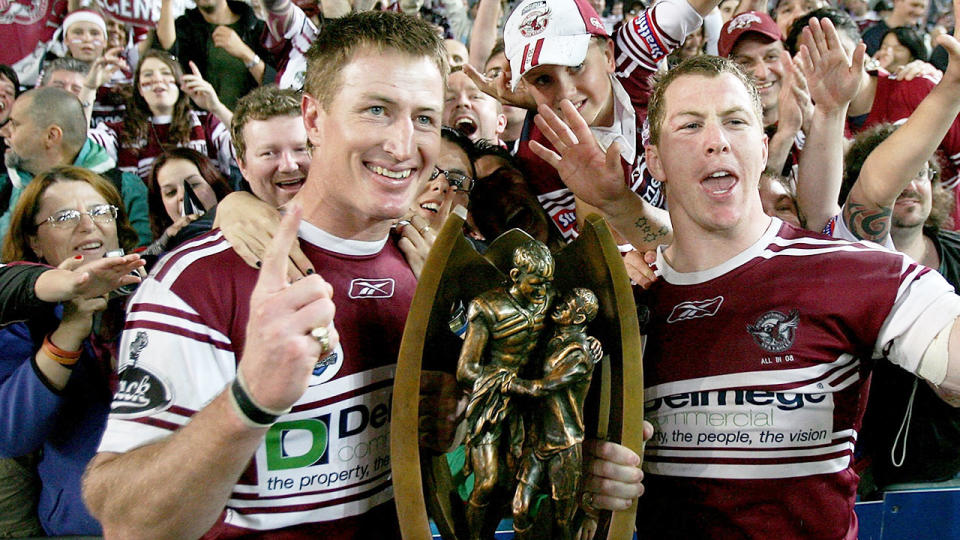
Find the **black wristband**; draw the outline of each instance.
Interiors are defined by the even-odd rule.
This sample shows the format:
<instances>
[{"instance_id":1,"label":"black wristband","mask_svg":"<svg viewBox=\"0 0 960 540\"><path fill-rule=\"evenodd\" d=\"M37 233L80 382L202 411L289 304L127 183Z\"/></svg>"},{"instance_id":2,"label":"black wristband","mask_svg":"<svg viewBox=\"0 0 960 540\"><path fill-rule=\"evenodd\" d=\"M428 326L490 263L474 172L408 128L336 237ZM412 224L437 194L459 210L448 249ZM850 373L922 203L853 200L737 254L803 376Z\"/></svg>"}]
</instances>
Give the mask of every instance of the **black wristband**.
<instances>
[{"instance_id":1,"label":"black wristband","mask_svg":"<svg viewBox=\"0 0 960 540\"><path fill-rule=\"evenodd\" d=\"M279 416L271 413L264 410L256 404L245 390L237 377L234 380L231 386L231 394L239 412L256 427L267 427L273 424Z\"/></svg>"}]
</instances>

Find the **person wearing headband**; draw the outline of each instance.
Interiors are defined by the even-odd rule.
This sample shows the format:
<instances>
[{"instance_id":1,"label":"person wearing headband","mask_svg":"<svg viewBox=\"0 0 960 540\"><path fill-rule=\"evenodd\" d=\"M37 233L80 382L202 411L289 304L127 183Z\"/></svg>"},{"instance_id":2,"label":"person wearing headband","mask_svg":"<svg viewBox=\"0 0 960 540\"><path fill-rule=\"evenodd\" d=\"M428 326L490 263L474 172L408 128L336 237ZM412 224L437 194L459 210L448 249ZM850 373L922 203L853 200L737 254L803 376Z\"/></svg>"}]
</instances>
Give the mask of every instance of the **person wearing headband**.
<instances>
[{"instance_id":1,"label":"person wearing headband","mask_svg":"<svg viewBox=\"0 0 960 540\"><path fill-rule=\"evenodd\" d=\"M105 49L107 32L103 17L97 12L85 9L81 9L71 13L65 18L62 26L64 31L64 42L67 48L69 55L85 62L93 62L102 55Z\"/></svg>"}]
</instances>

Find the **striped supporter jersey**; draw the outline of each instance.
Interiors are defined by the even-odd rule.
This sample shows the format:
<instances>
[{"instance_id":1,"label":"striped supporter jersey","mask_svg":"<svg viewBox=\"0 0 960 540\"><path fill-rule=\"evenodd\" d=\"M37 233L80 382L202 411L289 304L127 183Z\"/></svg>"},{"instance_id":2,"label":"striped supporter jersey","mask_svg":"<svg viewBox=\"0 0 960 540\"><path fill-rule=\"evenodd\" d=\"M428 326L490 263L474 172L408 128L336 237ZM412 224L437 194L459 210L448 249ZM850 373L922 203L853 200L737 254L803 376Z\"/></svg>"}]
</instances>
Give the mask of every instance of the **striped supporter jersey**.
<instances>
[{"instance_id":1,"label":"striped supporter jersey","mask_svg":"<svg viewBox=\"0 0 960 540\"><path fill-rule=\"evenodd\" d=\"M393 376L404 322L416 283L412 272L394 242L362 242L337 239L304 222L300 228L301 247L320 274L333 286L339 344L334 353L316 364L307 393L269 431L236 485L219 520L206 537L231 538L254 532L284 530L261 537L276 538L389 538L397 523L392 501L389 435ZM237 256L217 230L179 248L160 262L132 299L120 350L120 388L114 399L100 451L125 452L169 436L224 390L234 379L244 346L250 296L258 274Z\"/></svg>"},{"instance_id":2,"label":"striped supporter jersey","mask_svg":"<svg viewBox=\"0 0 960 540\"><path fill-rule=\"evenodd\" d=\"M681 44L686 36L702 24L702 19L686 0L662 0L632 19L625 21L613 34L616 69L613 76L614 126L605 128L592 126L592 130L604 150L615 140L621 148L621 160L630 188L655 207L665 208L665 196L661 183L650 175L645 162L643 140L643 130L651 88L649 78L657 69L658 63ZM531 111L527 116L517 153L526 171L526 177L533 191L556 227L568 242L577 236L576 207L573 193L564 185L555 169L533 153L528 144L532 139L552 149L547 137L532 123L536 111Z\"/></svg>"},{"instance_id":3,"label":"striped supporter jersey","mask_svg":"<svg viewBox=\"0 0 960 540\"><path fill-rule=\"evenodd\" d=\"M646 444L644 469L647 473L638 522L644 538L857 538L857 524L853 508L858 477L850 466L867 397L870 368L875 361L892 361L913 371L934 335L960 315L960 298L937 272L873 244L857 244L803 231L775 219L757 243L718 267L695 273L679 273L670 268L660 253L656 265L660 278L641 300L652 309L644 358L646 417L655 427L655 436Z\"/></svg>"}]
</instances>

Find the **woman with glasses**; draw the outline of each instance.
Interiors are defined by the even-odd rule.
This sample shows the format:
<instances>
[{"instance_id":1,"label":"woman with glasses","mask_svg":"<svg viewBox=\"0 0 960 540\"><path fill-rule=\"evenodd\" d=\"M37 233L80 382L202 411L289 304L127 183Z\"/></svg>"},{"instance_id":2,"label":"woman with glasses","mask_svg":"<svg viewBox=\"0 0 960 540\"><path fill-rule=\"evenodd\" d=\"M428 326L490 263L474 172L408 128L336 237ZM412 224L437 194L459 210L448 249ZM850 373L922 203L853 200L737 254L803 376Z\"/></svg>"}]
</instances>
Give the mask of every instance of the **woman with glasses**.
<instances>
[{"instance_id":1,"label":"woman with glasses","mask_svg":"<svg viewBox=\"0 0 960 540\"><path fill-rule=\"evenodd\" d=\"M81 477L86 464L94 454L104 428L112 396L110 378L116 364L116 340L122 327L124 313L122 298L109 301L106 295L92 298L78 298L62 304L51 317L8 326L0 331L0 450L0 457L9 458L31 455L41 451L37 471L42 486L38 504L39 521L48 535L102 535L99 524L88 514L81 499ZM110 182L84 168L58 167L38 176L26 187L14 211L11 226L3 245L3 262L27 261L67 267L82 260L96 260L119 248L131 250L138 240L129 223L119 194Z\"/></svg>"},{"instance_id":2,"label":"woman with glasses","mask_svg":"<svg viewBox=\"0 0 960 540\"><path fill-rule=\"evenodd\" d=\"M417 199L413 210L424 218L432 228L439 228L456 205L467 207L469 202L469 194L472 189L475 175L473 160L475 146L466 136L449 127L443 127L441 133L442 137L441 152L437 160L436 167L429 181L424 187Z\"/></svg>"}]
</instances>

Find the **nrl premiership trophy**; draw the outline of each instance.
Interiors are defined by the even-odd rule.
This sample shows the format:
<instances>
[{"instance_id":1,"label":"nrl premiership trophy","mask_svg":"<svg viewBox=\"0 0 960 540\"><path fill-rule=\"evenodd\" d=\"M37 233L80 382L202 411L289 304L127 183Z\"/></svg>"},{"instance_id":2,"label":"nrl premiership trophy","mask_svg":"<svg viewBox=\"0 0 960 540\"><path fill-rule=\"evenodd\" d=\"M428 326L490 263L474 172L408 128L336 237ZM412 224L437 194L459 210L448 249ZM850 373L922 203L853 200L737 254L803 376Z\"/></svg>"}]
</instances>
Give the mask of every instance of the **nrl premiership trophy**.
<instances>
[{"instance_id":1,"label":"nrl premiership trophy","mask_svg":"<svg viewBox=\"0 0 960 540\"><path fill-rule=\"evenodd\" d=\"M617 248L602 219L589 217L580 238L554 257L546 246L516 229L497 238L483 257L462 237L462 214L453 214L437 239L424 268L405 331L395 381L391 444L395 498L404 538L430 538L428 514L444 539L491 539L502 518L512 518L516 538L568 539L578 535L581 527L601 538L632 537L634 509L610 515L581 503L582 442L586 437L610 439L642 450L642 380L638 324L630 286ZM453 372L468 399L459 448L447 455L433 455L417 445L419 371L425 369Z\"/></svg>"}]
</instances>

